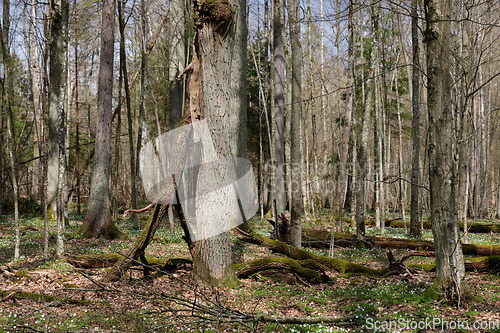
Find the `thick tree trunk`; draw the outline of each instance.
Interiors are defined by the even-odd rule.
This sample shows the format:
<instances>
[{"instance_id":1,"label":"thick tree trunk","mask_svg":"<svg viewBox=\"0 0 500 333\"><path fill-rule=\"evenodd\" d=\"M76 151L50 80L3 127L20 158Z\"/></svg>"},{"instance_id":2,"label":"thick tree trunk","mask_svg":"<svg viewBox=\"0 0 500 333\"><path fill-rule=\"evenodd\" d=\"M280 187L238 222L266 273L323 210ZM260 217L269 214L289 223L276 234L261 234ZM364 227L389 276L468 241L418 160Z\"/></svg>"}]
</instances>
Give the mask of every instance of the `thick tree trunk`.
<instances>
[{"instance_id":1,"label":"thick tree trunk","mask_svg":"<svg viewBox=\"0 0 500 333\"><path fill-rule=\"evenodd\" d=\"M91 192L86 216L80 232L85 237L99 237L103 236L107 239L115 238L120 236L120 232L114 225L111 219L110 210L109 184L111 168L111 133L112 101L114 49L114 12L115 4L114 0L103 0L102 9L102 23L100 63L98 91L98 109L96 129L96 137L94 166L92 175Z\"/></svg>"},{"instance_id":2,"label":"thick tree trunk","mask_svg":"<svg viewBox=\"0 0 500 333\"><path fill-rule=\"evenodd\" d=\"M456 197L457 173L454 159L453 118L451 94L452 82L450 65L452 57L449 47L451 10L449 2L445 0L425 0L427 26L425 32L426 56L427 62L428 112L429 116L428 133L428 150L431 214L434 240L436 247L436 277L433 289L439 297L456 300L460 303L461 297L465 295L464 281L465 273L463 256L460 243L457 216L457 201Z\"/></svg>"},{"instance_id":3,"label":"thick tree trunk","mask_svg":"<svg viewBox=\"0 0 500 333\"><path fill-rule=\"evenodd\" d=\"M195 1L194 6L196 35L195 40L195 52L193 60L193 74L190 85L190 115L195 119L206 118L210 132L209 136L213 142L213 150L203 142L203 162L210 162L212 157L217 161L227 161L228 157L245 157L246 143L246 42L247 35L246 20L246 0L221 0L210 3ZM194 274L215 286L234 286L238 283L231 260L231 244L228 231L235 218L235 214L242 213L241 209L237 210L237 194L225 187L217 187L216 191L210 195L204 195L204 191L220 180L207 177L210 170L209 165L202 164L199 170L196 187L196 202L197 240L195 246ZM215 217L219 233L213 236L210 232ZM221 216L220 210L215 208L221 204L228 209L221 209L227 213ZM220 179L221 184L230 179ZM204 136L202 140L209 139Z\"/></svg>"}]
</instances>

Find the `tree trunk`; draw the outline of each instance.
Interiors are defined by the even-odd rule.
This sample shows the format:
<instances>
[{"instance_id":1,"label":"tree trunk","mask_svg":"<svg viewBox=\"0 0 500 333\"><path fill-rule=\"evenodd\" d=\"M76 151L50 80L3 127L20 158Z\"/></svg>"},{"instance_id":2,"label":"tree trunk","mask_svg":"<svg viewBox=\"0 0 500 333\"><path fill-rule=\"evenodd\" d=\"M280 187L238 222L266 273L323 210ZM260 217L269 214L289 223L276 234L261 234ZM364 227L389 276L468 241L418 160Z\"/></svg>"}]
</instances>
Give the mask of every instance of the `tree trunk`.
<instances>
[{"instance_id":1,"label":"tree trunk","mask_svg":"<svg viewBox=\"0 0 500 333\"><path fill-rule=\"evenodd\" d=\"M177 77L184 68L186 60L185 49L185 39L184 35L185 27L185 2L181 0L174 0L170 2L170 16L171 20L169 25L170 47L169 74L170 89L169 93L170 129L176 128L182 116L184 108L183 92L184 82L184 76L181 80L177 80Z\"/></svg>"},{"instance_id":2,"label":"tree trunk","mask_svg":"<svg viewBox=\"0 0 500 333\"><path fill-rule=\"evenodd\" d=\"M291 127L291 146L290 167L288 171L291 173L292 181L291 196L292 194L291 211L291 224L290 237L292 245L301 248L301 227L302 205L301 176L301 158L300 143L301 135L297 135L300 131L300 124L302 116L302 95L301 84L302 86L301 71L300 36L300 24L299 5L298 0L289 0L288 5L288 11L289 19L292 66L292 86Z\"/></svg>"},{"instance_id":3,"label":"tree trunk","mask_svg":"<svg viewBox=\"0 0 500 333\"><path fill-rule=\"evenodd\" d=\"M85 237L103 237L110 239L120 236L120 232L114 225L111 219L110 211L109 180L111 169L111 133L112 101L114 49L114 12L115 4L114 0L103 0L102 7L102 22L101 45L100 64L98 90L98 102L96 132L95 155L92 175L91 192L86 216L80 232Z\"/></svg>"},{"instance_id":4,"label":"tree trunk","mask_svg":"<svg viewBox=\"0 0 500 333\"><path fill-rule=\"evenodd\" d=\"M273 6L274 10L272 26L273 26L273 39L274 67L273 71L274 93L274 140L275 145L274 186L273 190L277 216L281 215L285 210L285 176L284 172L285 162L285 143L284 132L285 128L284 119L284 111L285 97L284 93L285 85L285 63L283 42L282 37L280 0L273 0Z\"/></svg>"},{"instance_id":5,"label":"tree trunk","mask_svg":"<svg viewBox=\"0 0 500 333\"><path fill-rule=\"evenodd\" d=\"M128 74L126 61L125 40L125 24L122 7L122 2L118 0L118 16L120 36L120 70L123 76L123 79L125 91L125 97L127 113L128 129L128 133L130 161L130 173L131 195L131 209L137 209L138 206L137 201L136 167L136 162L133 135L133 125L131 104L130 89L128 81ZM133 225L138 225L138 217L134 214L131 216Z\"/></svg>"},{"instance_id":6,"label":"tree trunk","mask_svg":"<svg viewBox=\"0 0 500 333\"><path fill-rule=\"evenodd\" d=\"M206 118L214 148L211 153L206 145L202 149L205 162L213 154L216 160L225 160L229 157L245 157L246 143L246 43L247 36L246 19L246 0L220 0L213 2L194 2L195 26L196 31L195 44L195 53L193 57L193 72L190 85L190 112L193 119ZM214 180L207 177L208 167L202 164L199 171L196 187L196 214L199 236L195 246L194 274L204 280L216 286L222 285L231 287L237 285L237 280L232 263L229 233L229 223L234 222L235 215L243 211L235 210L236 200L231 199L231 194L227 187L218 189L211 195L202 196L203 190L210 187ZM213 216L222 218L217 220L219 233L213 236L204 234L213 222ZM230 213L223 216L213 209L218 201L230 208Z\"/></svg>"},{"instance_id":7,"label":"tree trunk","mask_svg":"<svg viewBox=\"0 0 500 333\"><path fill-rule=\"evenodd\" d=\"M453 118L451 94L452 83L450 67L452 56L449 48L451 9L447 0L424 0L427 26L425 32L426 56L427 62L428 112L429 116L428 133L429 143L428 147L430 192L432 227L436 252L436 277L433 289L438 297L455 300L460 304L461 297L464 296L464 261L460 243L457 216L456 181L457 173L455 169L453 133Z\"/></svg>"},{"instance_id":8,"label":"tree trunk","mask_svg":"<svg viewBox=\"0 0 500 333\"><path fill-rule=\"evenodd\" d=\"M35 0L31 0L31 15L29 31L29 38L30 72L33 103L34 115L34 139L33 143L34 147L34 151L33 155L35 159L33 163L32 190L32 196L36 201L40 196L40 187L41 153L40 149L42 140L40 126L40 120L42 116L41 101L41 75L39 49L37 42L36 26L37 14L37 5Z\"/></svg>"},{"instance_id":9,"label":"tree trunk","mask_svg":"<svg viewBox=\"0 0 500 333\"><path fill-rule=\"evenodd\" d=\"M419 109L420 76L419 45L418 30L418 14L417 12L418 0L412 0L411 5L411 17L412 63L412 80L411 86L412 90L411 94L412 122L412 165L411 188L410 224L410 235L417 237L421 237L421 232L418 215L419 211L419 192L420 170L419 166L420 160L420 113Z\"/></svg>"},{"instance_id":10,"label":"tree trunk","mask_svg":"<svg viewBox=\"0 0 500 333\"><path fill-rule=\"evenodd\" d=\"M9 161L11 182L13 187L15 234L14 261L18 261L20 257L20 234L19 211L19 196L17 172L14 150L16 146L15 142L14 125L14 116L11 103L11 98L13 95L13 81L10 70L11 60L9 42L10 16L10 0L3 0L3 21L1 47L4 72L4 78L2 82L2 109L0 112L6 110L7 126L7 150Z\"/></svg>"}]
</instances>

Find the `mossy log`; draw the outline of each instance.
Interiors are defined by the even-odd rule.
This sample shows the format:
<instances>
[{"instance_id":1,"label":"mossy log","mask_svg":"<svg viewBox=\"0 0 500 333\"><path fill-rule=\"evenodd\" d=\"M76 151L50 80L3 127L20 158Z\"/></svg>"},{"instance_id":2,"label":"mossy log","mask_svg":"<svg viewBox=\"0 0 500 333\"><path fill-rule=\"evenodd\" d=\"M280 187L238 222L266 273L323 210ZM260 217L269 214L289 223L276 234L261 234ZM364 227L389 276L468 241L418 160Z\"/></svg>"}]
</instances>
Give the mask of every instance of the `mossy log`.
<instances>
[{"instance_id":1,"label":"mossy log","mask_svg":"<svg viewBox=\"0 0 500 333\"><path fill-rule=\"evenodd\" d=\"M68 263L79 268L106 268L115 265L123 256L119 254L102 253L104 254L92 255L67 255L65 258ZM192 264L192 259L176 258L163 259L161 258L146 257L147 265L169 270L175 270L183 266ZM134 261L131 266L142 266L142 264L138 261Z\"/></svg>"},{"instance_id":2,"label":"mossy log","mask_svg":"<svg viewBox=\"0 0 500 333\"><path fill-rule=\"evenodd\" d=\"M260 273L265 276L269 276L268 273L271 273L275 278L277 273L282 275L277 278L289 284L295 284L296 281L312 283L314 284L328 281L328 277L324 271L328 269L311 260L302 260L300 261L284 257L275 257L269 258L259 259L244 263L235 265L236 275L240 278L247 278L255 274Z\"/></svg>"},{"instance_id":3,"label":"mossy log","mask_svg":"<svg viewBox=\"0 0 500 333\"><path fill-rule=\"evenodd\" d=\"M395 249L404 249L426 251L434 251L435 249L434 245L431 241L393 238L372 236L366 238L365 243L377 247ZM303 245L305 246L321 248L328 248L331 236L330 232L324 229L309 228L303 230ZM466 244L462 244L462 250L465 255L482 256L500 255L500 245ZM335 246L346 247L356 246L358 242L354 234L335 233Z\"/></svg>"},{"instance_id":4,"label":"mossy log","mask_svg":"<svg viewBox=\"0 0 500 333\"><path fill-rule=\"evenodd\" d=\"M70 299L52 296L43 294L26 292L18 291L4 291L0 290L0 301L4 301L16 299L28 299L33 301L42 302L51 302L69 304L86 304L89 302L86 300Z\"/></svg>"},{"instance_id":5,"label":"mossy log","mask_svg":"<svg viewBox=\"0 0 500 333\"><path fill-rule=\"evenodd\" d=\"M473 233L489 233L491 232L496 233L500 233L500 223L496 223L492 222L491 223L477 222L472 222L467 225L468 232ZM404 228L404 222L398 218L393 220L387 220L384 225L387 227L400 228ZM432 227L430 221L423 221L423 229L431 229ZM459 223L460 230L463 231L464 229L464 223ZM370 222L366 221L368 225L374 225L374 222ZM408 228L410 227L410 223L408 220L406 223Z\"/></svg>"},{"instance_id":6,"label":"mossy log","mask_svg":"<svg viewBox=\"0 0 500 333\"><path fill-rule=\"evenodd\" d=\"M376 269L346 261L327 257L314 254L308 251L294 247L285 243L252 233L241 233L238 237L239 239L269 248L271 251L283 254L296 260L311 260L320 265L342 273L355 273L379 276L386 275L389 271L388 269Z\"/></svg>"},{"instance_id":7,"label":"mossy log","mask_svg":"<svg viewBox=\"0 0 500 333\"><path fill-rule=\"evenodd\" d=\"M465 270L469 272L479 272L496 273L500 273L500 256L496 255L494 256L478 257L474 258L470 258L465 261ZM417 269L422 269L429 272L435 270L435 264L413 264L407 266Z\"/></svg>"}]
</instances>

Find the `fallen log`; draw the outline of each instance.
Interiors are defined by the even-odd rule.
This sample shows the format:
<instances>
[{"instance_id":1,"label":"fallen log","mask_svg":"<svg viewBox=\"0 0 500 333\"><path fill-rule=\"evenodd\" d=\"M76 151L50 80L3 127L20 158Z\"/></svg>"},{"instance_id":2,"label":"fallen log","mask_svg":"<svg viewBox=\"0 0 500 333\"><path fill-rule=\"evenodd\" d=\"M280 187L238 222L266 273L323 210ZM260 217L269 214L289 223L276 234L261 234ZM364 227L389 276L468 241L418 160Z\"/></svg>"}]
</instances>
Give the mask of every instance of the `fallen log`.
<instances>
[{"instance_id":1,"label":"fallen log","mask_svg":"<svg viewBox=\"0 0 500 333\"><path fill-rule=\"evenodd\" d=\"M70 299L52 296L44 294L35 293L18 291L4 291L0 290L0 301L3 301L19 299L28 299L33 301L42 302L54 302L68 304L86 304L89 302L86 300L74 299Z\"/></svg>"},{"instance_id":2,"label":"fallen log","mask_svg":"<svg viewBox=\"0 0 500 333\"><path fill-rule=\"evenodd\" d=\"M235 265L236 275L240 278L247 278L256 274L259 273L264 276L267 276L289 284L294 284L298 281L304 283L306 282L315 284L328 281L329 279L325 271L328 269L311 260L302 260L300 261L284 257L275 257L269 258L259 259L240 264Z\"/></svg>"},{"instance_id":3,"label":"fallen log","mask_svg":"<svg viewBox=\"0 0 500 333\"><path fill-rule=\"evenodd\" d=\"M68 263L78 268L106 268L114 265L125 256L118 254L103 253L105 254L91 255L66 255L65 258ZM183 266L192 264L192 259L176 258L162 259L160 258L146 257L146 260L149 266L157 267L163 269L170 270L175 270ZM131 266L142 266L142 264L138 261L134 261Z\"/></svg>"},{"instance_id":4,"label":"fallen log","mask_svg":"<svg viewBox=\"0 0 500 333\"><path fill-rule=\"evenodd\" d=\"M387 269L375 269L362 265L343 260L331 258L314 254L308 251L294 247L280 241L275 240L253 233L245 233L240 230L238 237L241 240L263 246L269 248L271 251L283 254L295 260L311 260L325 267L343 273L341 274L350 273L355 273L379 276L383 276L390 271Z\"/></svg>"},{"instance_id":5,"label":"fallen log","mask_svg":"<svg viewBox=\"0 0 500 333\"><path fill-rule=\"evenodd\" d=\"M500 223L490 223L476 222L472 222L467 225L468 232L473 233L500 233ZM393 220L389 220L385 222L385 227L401 228L405 227L404 226L404 222L398 219ZM432 227L430 221L423 221L422 225L424 229L431 229ZM459 222L460 231L464 231L464 224ZM410 222L406 222L408 229L410 226Z\"/></svg>"},{"instance_id":6,"label":"fallen log","mask_svg":"<svg viewBox=\"0 0 500 333\"><path fill-rule=\"evenodd\" d=\"M364 243L375 247L395 249L404 249L426 251L435 251L434 245L431 241L405 239L373 236L367 236ZM321 248L328 248L331 236L331 234L328 230L322 229L308 228L310 229L303 229L303 246ZM500 245L466 244L462 244L462 250L465 255L482 256L500 255ZM349 247L357 245L358 241L354 234L336 233L335 234L335 245L342 247Z\"/></svg>"},{"instance_id":7,"label":"fallen log","mask_svg":"<svg viewBox=\"0 0 500 333\"><path fill-rule=\"evenodd\" d=\"M464 264L466 272L479 272L496 273L500 273L500 256L488 256L482 257L472 258L466 259ZM410 264L409 267L416 269L422 269L429 272L435 271L435 264Z\"/></svg>"}]
</instances>

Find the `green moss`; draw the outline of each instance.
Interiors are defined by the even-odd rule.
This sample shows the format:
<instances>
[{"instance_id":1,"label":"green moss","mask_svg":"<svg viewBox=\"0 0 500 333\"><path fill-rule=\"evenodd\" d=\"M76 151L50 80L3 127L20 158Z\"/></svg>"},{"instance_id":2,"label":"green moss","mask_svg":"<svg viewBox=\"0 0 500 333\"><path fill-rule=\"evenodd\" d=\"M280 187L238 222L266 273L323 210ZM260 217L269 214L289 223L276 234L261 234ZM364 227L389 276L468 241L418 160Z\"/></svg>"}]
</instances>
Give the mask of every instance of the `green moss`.
<instances>
[{"instance_id":1,"label":"green moss","mask_svg":"<svg viewBox=\"0 0 500 333\"><path fill-rule=\"evenodd\" d=\"M16 271L15 274L16 277L21 277L30 278L30 277L28 269L23 269Z\"/></svg>"}]
</instances>

